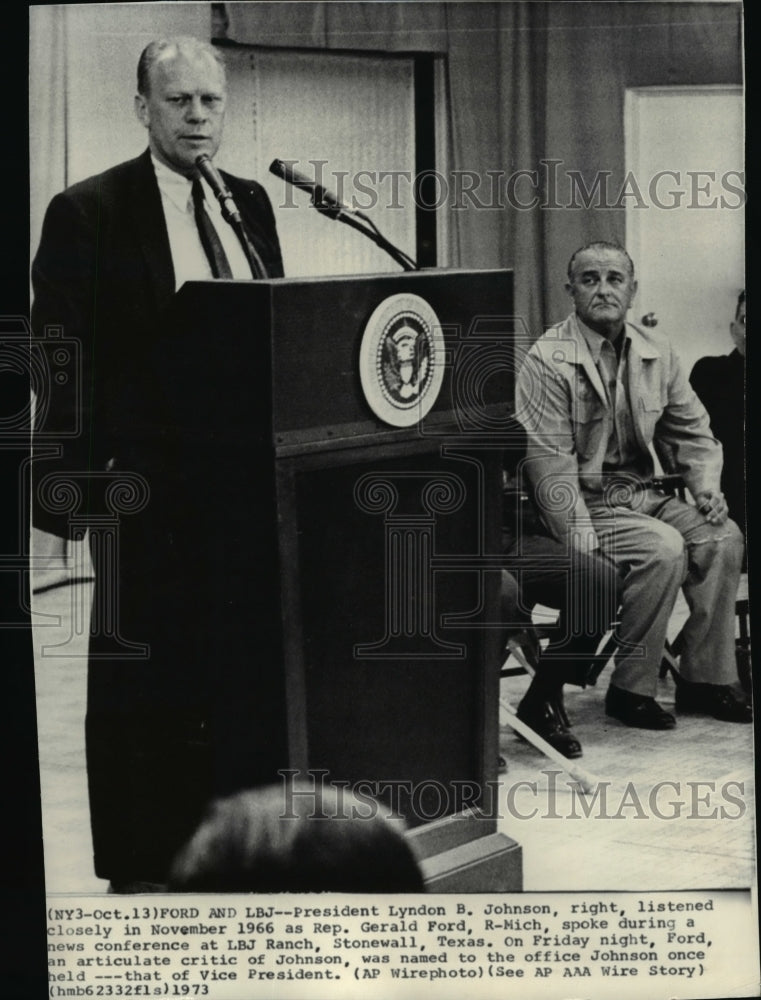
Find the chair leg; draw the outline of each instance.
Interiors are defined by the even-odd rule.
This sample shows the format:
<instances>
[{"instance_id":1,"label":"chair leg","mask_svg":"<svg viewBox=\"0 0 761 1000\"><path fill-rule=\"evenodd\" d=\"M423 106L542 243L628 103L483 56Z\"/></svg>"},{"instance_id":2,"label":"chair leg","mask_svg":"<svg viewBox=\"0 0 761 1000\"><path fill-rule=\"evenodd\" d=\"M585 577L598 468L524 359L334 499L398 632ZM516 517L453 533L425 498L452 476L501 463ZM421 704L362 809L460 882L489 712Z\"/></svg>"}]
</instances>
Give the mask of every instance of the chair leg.
<instances>
[{"instance_id":1,"label":"chair leg","mask_svg":"<svg viewBox=\"0 0 761 1000\"><path fill-rule=\"evenodd\" d=\"M736 600L735 611L738 622L739 636L736 640L736 660L739 680L746 695L752 698L752 682L751 649L749 622L749 602L747 596L741 596ZM741 585L740 589L743 594L747 594L747 577L741 578Z\"/></svg>"},{"instance_id":2,"label":"chair leg","mask_svg":"<svg viewBox=\"0 0 761 1000\"><path fill-rule=\"evenodd\" d=\"M517 637L509 639L508 644L509 652L518 662L524 671L530 676L534 676L535 672L535 667L526 655L523 646Z\"/></svg>"},{"instance_id":3,"label":"chair leg","mask_svg":"<svg viewBox=\"0 0 761 1000\"><path fill-rule=\"evenodd\" d=\"M582 791L591 793L598 783L600 779L561 754L533 730L519 719L511 703L506 699L500 698L500 704L505 713L505 720L510 727L544 755L555 763L559 764L568 775L580 784Z\"/></svg>"},{"instance_id":4,"label":"chair leg","mask_svg":"<svg viewBox=\"0 0 761 1000\"><path fill-rule=\"evenodd\" d=\"M596 656L595 661L590 668L587 678L587 684L591 686L595 686L599 677L615 653L617 648L616 635L616 624L610 632L609 632Z\"/></svg>"},{"instance_id":5,"label":"chair leg","mask_svg":"<svg viewBox=\"0 0 761 1000\"><path fill-rule=\"evenodd\" d=\"M736 661L739 680L744 692L748 697L752 697L752 675L750 647L742 644L741 639L736 642Z\"/></svg>"},{"instance_id":6,"label":"chair leg","mask_svg":"<svg viewBox=\"0 0 761 1000\"><path fill-rule=\"evenodd\" d=\"M540 641L534 627L528 627L516 633L509 638L507 643L508 657L513 656L521 666L517 668L511 668L503 666L500 671L500 677L514 676L524 672L533 677L536 672L540 651Z\"/></svg>"},{"instance_id":7,"label":"chair leg","mask_svg":"<svg viewBox=\"0 0 761 1000\"><path fill-rule=\"evenodd\" d=\"M659 671L659 679L665 679L670 673L676 682L678 677L677 664L677 653L674 646L667 641L664 648L664 652Z\"/></svg>"}]
</instances>

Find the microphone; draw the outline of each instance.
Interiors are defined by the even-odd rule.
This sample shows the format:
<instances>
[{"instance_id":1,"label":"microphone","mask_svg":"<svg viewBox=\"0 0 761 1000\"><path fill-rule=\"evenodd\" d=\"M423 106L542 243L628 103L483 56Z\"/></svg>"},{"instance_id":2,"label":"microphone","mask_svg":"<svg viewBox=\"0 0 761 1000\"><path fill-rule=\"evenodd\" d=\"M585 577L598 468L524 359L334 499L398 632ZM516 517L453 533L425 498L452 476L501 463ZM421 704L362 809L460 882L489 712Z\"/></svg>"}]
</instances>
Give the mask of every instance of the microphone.
<instances>
[{"instance_id":1,"label":"microphone","mask_svg":"<svg viewBox=\"0 0 761 1000\"><path fill-rule=\"evenodd\" d=\"M249 236L243 223L242 218L232 195L219 172L207 154L200 154L195 161L199 171L206 180L219 201L223 218L231 225L242 247L250 266L253 278L267 278L267 270Z\"/></svg>"},{"instance_id":2,"label":"microphone","mask_svg":"<svg viewBox=\"0 0 761 1000\"><path fill-rule=\"evenodd\" d=\"M270 172L294 186L309 193L312 197L312 204L320 211L329 210L329 214L342 213L358 214L351 208L342 202L333 194L320 184L297 171L284 161L275 158L269 168Z\"/></svg>"},{"instance_id":3,"label":"microphone","mask_svg":"<svg viewBox=\"0 0 761 1000\"><path fill-rule=\"evenodd\" d=\"M269 168L270 172L288 183L305 191L312 196L312 205L317 211L333 220L337 220L359 231L392 257L405 271L418 270L418 266L411 257L396 247L380 233L377 226L362 211L351 208L318 183L295 170L288 163L275 158Z\"/></svg>"},{"instance_id":4,"label":"microphone","mask_svg":"<svg viewBox=\"0 0 761 1000\"><path fill-rule=\"evenodd\" d=\"M207 154L200 154L195 161L199 171L208 183L220 203L222 214L228 223L241 223L241 217L232 195L219 172Z\"/></svg>"}]
</instances>

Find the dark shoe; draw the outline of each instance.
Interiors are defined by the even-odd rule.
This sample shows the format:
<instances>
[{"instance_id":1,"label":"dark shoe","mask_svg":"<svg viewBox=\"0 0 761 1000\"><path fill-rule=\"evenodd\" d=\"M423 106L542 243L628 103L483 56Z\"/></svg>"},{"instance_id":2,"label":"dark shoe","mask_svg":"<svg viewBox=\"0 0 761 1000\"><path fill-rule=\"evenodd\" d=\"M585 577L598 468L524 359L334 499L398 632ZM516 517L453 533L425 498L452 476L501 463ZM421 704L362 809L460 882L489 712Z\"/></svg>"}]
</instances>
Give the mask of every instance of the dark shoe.
<instances>
[{"instance_id":1,"label":"dark shoe","mask_svg":"<svg viewBox=\"0 0 761 1000\"><path fill-rule=\"evenodd\" d=\"M569 759L574 759L582 756L582 747L578 740L559 718L553 702L549 701L537 702L524 697L517 709L517 717L551 745L556 750Z\"/></svg>"},{"instance_id":2,"label":"dark shoe","mask_svg":"<svg viewBox=\"0 0 761 1000\"><path fill-rule=\"evenodd\" d=\"M563 728L570 729L571 725L565 706L563 689L566 682L567 671L560 667L550 666L540 662L529 687L523 699L525 711L530 705L540 711L543 702L548 702Z\"/></svg>"},{"instance_id":3,"label":"dark shoe","mask_svg":"<svg viewBox=\"0 0 761 1000\"><path fill-rule=\"evenodd\" d=\"M663 710L654 698L641 695L610 685L607 692L605 702L606 714L632 727L654 730L666 730L674 728L677 722L673 715Z\"/></svg>"},{"instance_id":4,"label":"dark shoe","mask_svg":"<svg viewBox=\"0 0 761 1000\"><path fill-rule=\"evenodd\" d=\"M679 678L676 689L675 706L678 711L687 713L706 714L722 721L746 723L752 722L752 706L743 696L738 694L728 685L716 685L705 683L695 683Z\"/></svg>"},{"instance_id":5,"label":"dark shoe","mask_svg":"<svg viewBox=\"0 0 761 1000\"><path fill-rule=\"evenodd\" d=\"M566 729L570 729L571 724L565 708L563 687L559 687L549 699L556 714L561 723Z\"/></svg>"}]
</instances>

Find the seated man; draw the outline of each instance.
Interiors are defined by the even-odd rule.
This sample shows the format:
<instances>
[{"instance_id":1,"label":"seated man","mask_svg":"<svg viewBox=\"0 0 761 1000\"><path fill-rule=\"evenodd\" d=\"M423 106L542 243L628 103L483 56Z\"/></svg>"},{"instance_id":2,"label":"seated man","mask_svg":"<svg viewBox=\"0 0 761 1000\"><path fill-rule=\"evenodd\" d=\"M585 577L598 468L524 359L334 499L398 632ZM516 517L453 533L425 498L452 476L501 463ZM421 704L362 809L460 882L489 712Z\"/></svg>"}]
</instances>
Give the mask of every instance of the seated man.
<instances>
[{"instance_id":1,"label":"seated man","mask_svg":"<svg viewBox=\"0 0 761 1000\"><path fill-rule=\"evenodd\" d=\"M623 246L598 241L581 248L570 258L566 287L576 307L573 314L539 338L531 348L517 379L516 414L529 433L526 471L541 514L554 537L570 550L603 553L614 561L622 578L622 599L616 663L606 698L606 713L630 726L659 730L673 728L677 720L654 700L669 618L681 585L691 612L680 637L681 659L675 706L680 711L705 713L725 721L750 722L751 707L735 689L734 608L743 550L742 533L729 518L721 489L722 447L712 436L704 407L691 389L668 339L624 322L637 288L633 263ZM666 472L681 474L695 501L696 507L652 488L652 444Z\"/></svg>"},{"instance_id":2,"label":"seated man","mask_svg":"<svg viewBox=\"0 0 761 1000\"><path fill-rule=\"evenodd\" d=\"M508 628L530 625L530 611L537 603L560 611L557 622L551 629L550 642L544 651L535 646L529 653L536 671L531 683L517 710L518 717L566 757L574 758L582 756L581 744L568 726L563 701L563 685L568 682L583 687L594 680L595 654L603 636L613 624L618 605L616 565L600 552L584 553L576 549L567 551L563 545L548 534L530 500L521 492L516 467L525 454L526 434L518 433L516 446L505 452L506 489L503 522L503 549L509 558L503 575L502 618Z\"/></svg>"},{"instance_id":3,"label":"seated man","mask_svg":"<svg viewBox=\"0 0 761 1000\"><path fill-rule=\"evenodd\" d=\"M709 417L712 432L722 445L724 456L721 483L727 502L729 514L745 533L746 527L744 418L745 388L744 370L745 358L745 317L746 313L745 290L739 294L734 320L730 325L730 332L735 348L730 354L701 358L695 365L690 376L690 383L705 407Z\"/></svg>"}]
</instances>

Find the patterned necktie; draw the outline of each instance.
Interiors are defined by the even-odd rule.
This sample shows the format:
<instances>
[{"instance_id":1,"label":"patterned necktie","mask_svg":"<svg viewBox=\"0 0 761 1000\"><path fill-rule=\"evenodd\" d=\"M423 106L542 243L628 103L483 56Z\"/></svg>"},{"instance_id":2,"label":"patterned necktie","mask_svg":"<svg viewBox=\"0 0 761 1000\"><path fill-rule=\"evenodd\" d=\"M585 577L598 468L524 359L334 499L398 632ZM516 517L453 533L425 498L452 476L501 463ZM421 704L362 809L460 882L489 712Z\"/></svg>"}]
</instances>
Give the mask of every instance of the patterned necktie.
<instances>
[{"instance_id":1,"label":"patterned necktie","mask_svg":"<svg viewBox=\"0 0 761 1000\"><path fill-rule=\"evenodd\" d=\"M201 243L208 259L214 278L232 278L232 273L230 265L221 242L214 226L204 207L205 195L200 181L197 177L192 184L192 196L195 219Z\"/></svg>"}]
</instances>

